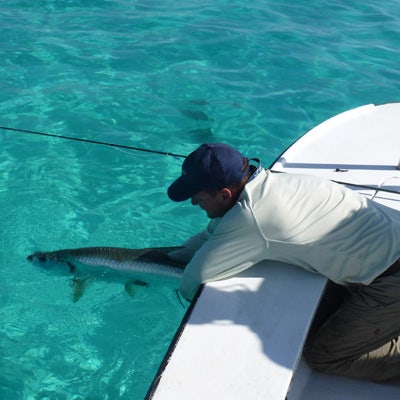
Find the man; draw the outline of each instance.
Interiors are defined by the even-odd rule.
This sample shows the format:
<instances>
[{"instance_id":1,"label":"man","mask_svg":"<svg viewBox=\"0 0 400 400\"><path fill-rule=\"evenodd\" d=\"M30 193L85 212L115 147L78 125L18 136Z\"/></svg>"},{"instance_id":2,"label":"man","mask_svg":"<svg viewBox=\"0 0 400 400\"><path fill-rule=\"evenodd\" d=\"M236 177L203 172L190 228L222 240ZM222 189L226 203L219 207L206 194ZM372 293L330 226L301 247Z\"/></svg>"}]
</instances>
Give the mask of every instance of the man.
<instances>
[{"instance_id":1,"label":"man","mask_svg":"<svg viewBox=\"0 0 400 400\"><path fill-rule=\"evenodd\" d=\"M180 290L186 299L191 299L201 283L227 278L265 259L287 262L324 275L331 281L349 288L349 294L337 312L324 323L306 349L305 354L311 366L320 371L361 378L383 381L400 379L400 212L373 202L343 186L315 177L300 175L272 173L263 169L257 159L249 160L226 143L202 144L186 158L182 167L182 175L168 188L168 195L174 201L191 200L192 204L200 206L212 220L207 229L187 241L181 249L171 256L189 262L182 277Z\"/></svg>"}]
</instances>

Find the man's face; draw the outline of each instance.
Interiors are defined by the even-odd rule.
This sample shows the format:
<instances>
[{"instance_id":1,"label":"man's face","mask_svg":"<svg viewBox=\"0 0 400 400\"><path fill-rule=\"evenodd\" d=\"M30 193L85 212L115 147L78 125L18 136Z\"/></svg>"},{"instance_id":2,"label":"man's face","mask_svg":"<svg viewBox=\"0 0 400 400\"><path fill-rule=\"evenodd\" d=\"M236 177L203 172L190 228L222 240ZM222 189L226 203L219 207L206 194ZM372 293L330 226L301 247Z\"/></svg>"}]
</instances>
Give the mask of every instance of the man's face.
<instances>
[{"instance_id":1,"label":"man's face","mask_svg":"<svg viewBox=\"0 0 400 400\"><path fill-rule=\"evenodd\" d=\"M191 202L193 206L198 206L206 212L209 218L216 218L224 216L227 211L231 208L231 197L226 195L225 190L227 189L222 189L222 190L212 194L206 191L201 191L197 193L191 198Z\"/></svg>"}]
</instances>

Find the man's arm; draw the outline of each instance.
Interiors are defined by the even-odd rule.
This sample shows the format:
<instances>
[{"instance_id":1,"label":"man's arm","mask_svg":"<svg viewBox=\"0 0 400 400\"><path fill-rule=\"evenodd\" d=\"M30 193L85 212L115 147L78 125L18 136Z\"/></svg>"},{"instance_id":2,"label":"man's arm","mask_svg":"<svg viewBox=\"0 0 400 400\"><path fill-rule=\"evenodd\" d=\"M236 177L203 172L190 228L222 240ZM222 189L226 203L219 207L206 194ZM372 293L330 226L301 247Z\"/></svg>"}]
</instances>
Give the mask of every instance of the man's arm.
<instances>
[{"instance_id":1,"label":"man's arm","mask_svg":"<svg viewBox=\"0 0 400 400\"><path fill-rule=\"evenodd\" d=\"M201 283L224 279L232 276L250 267L265 258L265 250L267 247L267 242L263 235L260 234L259 229L251 213L244 213L237 209L224 217L219 223L214 232L202 246L197 251L187 266L181 279L180 290L183 296L187 299L192 299Z\"/></svg>"}]
</instances>

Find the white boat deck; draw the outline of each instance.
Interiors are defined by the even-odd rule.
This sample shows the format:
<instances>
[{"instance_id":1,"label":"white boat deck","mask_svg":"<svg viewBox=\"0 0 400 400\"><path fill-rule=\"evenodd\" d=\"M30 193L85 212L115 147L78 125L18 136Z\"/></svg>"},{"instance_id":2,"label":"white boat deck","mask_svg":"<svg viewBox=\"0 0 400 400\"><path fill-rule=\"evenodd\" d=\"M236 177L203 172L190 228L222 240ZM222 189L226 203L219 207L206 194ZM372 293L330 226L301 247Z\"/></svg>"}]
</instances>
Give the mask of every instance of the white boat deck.
<instances>
[{"instance_id":1,"label":"white boat deck","mask_svg":"<svg viewBox=\"0 0 400 400\"><path fill-rule=\"evenodd\" d=\"M326 278L309 273L297 267L271 262L263 262L231 279L208 284L204 288L164 368L148 394L148 399L162 400L199 399L270 399L307 400L380 399L391 400L400 398L400 386L384 385L324 375L311 371L301 358L302 348L309 328L324 291ZM400 157L400 104L389 104L382 106L364 106L339 115L325 122L309 132L285 152L272 168L277 171L319 175L334 180L400 192L400 170L396 168ZM350 186L375 200L400 210L400 195L381 191L376 194L375 190Z\"/></svg>"},{"instance_id":2,"label":"white boat deck","mask_svg":"<svg viewBox=\"0 0 400 400\"><path fill-rule=\"evenodd\" d=\"M295 373L293 383L287 396L287 400L398 400L400 397L400 386L386 384L382 384L361 380L350 379L322 374L312 371L302 360Z\"/></svg>"},{"instance_id":3,"label":"white boat deck","mask_svg":"<svg viewBox=\"0 0 400 400\"><path fill-rule=\"evenodd\" d=\"M275 263L264 263L259 264L236 277L206 285L174 351L153 399L250 399L284 399L292 377L292 371L301 352L302 345L325 282L322 277L308 273L297 267Z\"/></svg>"}]
</instances>

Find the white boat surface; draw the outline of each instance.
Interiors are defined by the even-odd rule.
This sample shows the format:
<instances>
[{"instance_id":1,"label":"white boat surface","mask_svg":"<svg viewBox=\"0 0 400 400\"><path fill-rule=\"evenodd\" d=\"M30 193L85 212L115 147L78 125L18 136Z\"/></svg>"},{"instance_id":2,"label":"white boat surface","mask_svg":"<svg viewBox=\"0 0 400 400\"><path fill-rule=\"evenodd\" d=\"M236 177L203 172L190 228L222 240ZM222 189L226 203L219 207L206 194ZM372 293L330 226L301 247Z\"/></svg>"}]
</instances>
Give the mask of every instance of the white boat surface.
<instances>
[{"instance_id":1,"label":"white boat surface","mask_svg":"<svg viewBox=\"0 0 400 400\"><path fill-rule=\"evenodd\" d=\"M317 373L309 368L302 358L302 349L314 317L324 295L327 280L321 276L307 272L298 267L270 261L264 261L232 278L207 284L191 307L147 395L147 399L163 400L238 399L304 400L383 399L388 400L400 398L400 386L344 378ZM275 171L316 175L340 182L374 200L396 209L400 208L400 102L382 105L368 105L356 108L333 117L308 132L283 153L270 169Z\"/></svg>"}]
</instances>

